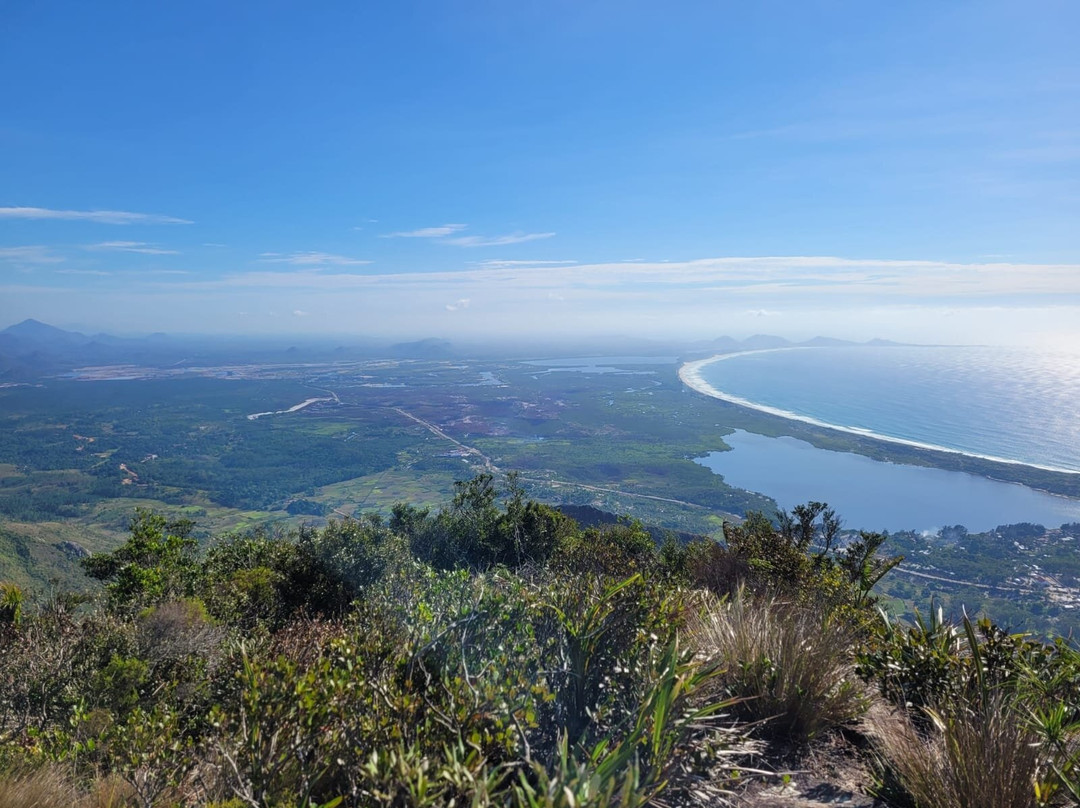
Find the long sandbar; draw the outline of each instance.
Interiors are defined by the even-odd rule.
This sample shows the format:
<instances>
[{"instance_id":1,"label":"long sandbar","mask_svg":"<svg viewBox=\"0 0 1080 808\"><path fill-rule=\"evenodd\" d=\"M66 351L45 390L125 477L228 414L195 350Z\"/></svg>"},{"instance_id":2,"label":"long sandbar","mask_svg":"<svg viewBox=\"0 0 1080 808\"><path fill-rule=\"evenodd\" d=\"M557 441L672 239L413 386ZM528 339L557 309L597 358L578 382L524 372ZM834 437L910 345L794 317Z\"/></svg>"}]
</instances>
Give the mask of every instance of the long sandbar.
<instances>
[{"instance_id":1,"label":"long sandbar","mask_svg":"<svg viewBox=\"0 0 1080 808\"><path fill-rule=\"evenodd\" d=\"M797 346L788 348L774 348L743 351L717 355L704 359L685 362L677 372L682 382L695 391L708 396L770 415L856 436L922 450L952 454L989 462L1036 469L1059 474L1080 475L1078 471L970 452L944 446L889 436L863 428L840 425L756 402L716 389L702 377L701 370L710 364L746 355L807 349Z\"/></svg>"}]
</instances>

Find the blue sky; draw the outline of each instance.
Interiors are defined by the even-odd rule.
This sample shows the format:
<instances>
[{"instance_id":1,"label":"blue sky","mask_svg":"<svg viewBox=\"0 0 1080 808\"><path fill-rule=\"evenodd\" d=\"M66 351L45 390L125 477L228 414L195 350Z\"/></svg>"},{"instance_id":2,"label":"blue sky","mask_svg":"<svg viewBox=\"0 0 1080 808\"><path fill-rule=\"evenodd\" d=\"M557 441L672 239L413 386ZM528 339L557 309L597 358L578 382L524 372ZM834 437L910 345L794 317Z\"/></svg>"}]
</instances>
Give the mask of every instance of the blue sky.
<instances>
[{"instance_id":1,"label":"blue sky","mask_svg":"<svg viewBox=\"0 0 1080 808\"><path fill-rule=\"evenodd\" d=\"M0 3L0 294L0 327L27 318L113 332L323 332L447 337L558 332L712 337L760 332L955 341L1080 342L1080 7L1074 2L499 2L7 2Z\"/></svg>"}]
</instances>

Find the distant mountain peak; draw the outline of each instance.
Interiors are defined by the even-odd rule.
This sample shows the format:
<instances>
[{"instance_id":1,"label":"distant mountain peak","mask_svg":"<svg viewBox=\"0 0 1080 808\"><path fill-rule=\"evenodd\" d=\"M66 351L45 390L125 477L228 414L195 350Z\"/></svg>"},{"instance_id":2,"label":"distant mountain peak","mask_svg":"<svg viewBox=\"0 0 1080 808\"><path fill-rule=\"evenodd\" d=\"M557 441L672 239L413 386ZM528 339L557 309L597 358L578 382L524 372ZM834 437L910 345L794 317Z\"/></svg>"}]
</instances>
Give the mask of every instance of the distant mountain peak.
<instances>
[{"instance_id":1,"label":"distant mountain peak","mask_svg":"<svg viewBox=\"0 0 1080 808\"><path fill-rule=\"evenodd\" d=\"M752 349L759 349L789 347L794 344L787 339L782 337L770 335L757 334L742 340L741 347Z\"/></svg>"},{"instance_id":2,"label":"distant mountain peak","mask_svg":"<svg viewBox=\"0 0 1080 808\"><path fill-rule=\"evenodd\" d=\"M453 355L453 347L451 343L444 339L430 337L416 341L392 345L389 350L392 355L402 358L429 359L437 359L448 358Z\"/></svg>"},{"instance_id":3,"label":"distant mountain peak","mask_svg":"<svg viewBox=\"0 0 1080 808\"><path fill-rule=\"evenodd\" d=\"M67 336L84 336L75 332L67 331L32 318L29 318L7 328L0 332L18 337Z\"/></svg>"},{"instance_id":4,"label":"distant mountain peak","mask_svg":"<svg viewBox=\"0 0 1080 808\"><path fill-rule=\"evenodd\" d=\"M37 320L30 318L7 328L0 332L2 334L13 337L25 344L68 346L87 343L89 339L82 333L65 330Z\"/></svg>"}]
</instances>

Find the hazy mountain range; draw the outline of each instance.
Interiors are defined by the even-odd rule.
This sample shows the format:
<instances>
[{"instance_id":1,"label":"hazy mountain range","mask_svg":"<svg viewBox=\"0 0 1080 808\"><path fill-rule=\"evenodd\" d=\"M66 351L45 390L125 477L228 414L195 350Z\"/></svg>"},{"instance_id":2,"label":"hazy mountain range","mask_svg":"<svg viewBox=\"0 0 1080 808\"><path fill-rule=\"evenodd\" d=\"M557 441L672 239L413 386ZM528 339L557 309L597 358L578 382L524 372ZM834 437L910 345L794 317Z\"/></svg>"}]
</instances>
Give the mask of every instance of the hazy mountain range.
<instances>
[{"instance_id":1,"label":"hazy mountain range","mask_svg":"<svg viewBox=\"0 0 1080 808\"><path fill-rule=\"evenodd\" d=\"M245 362L331 361L379 356L406 359L446 359L479 356L531 357L604 353L655 355L706 355L712 352L806 346L841 346L859 343L822 337L799 343L778 336L759 334L740 340L728 336L690 343L669 343L635 338L615 337L573 343L484 345L476 343L458 344L434 337L399 344L362 337L343 338L337 341L326 338L220 337L156 333L139 337L121 337L105 333L87 334L60 328L30 318L0 331L0 379L10 381L43 376L89 365L132 364L153 366ZM898 345L882 339L863 344Z\"/></svg>"}]
</instances>

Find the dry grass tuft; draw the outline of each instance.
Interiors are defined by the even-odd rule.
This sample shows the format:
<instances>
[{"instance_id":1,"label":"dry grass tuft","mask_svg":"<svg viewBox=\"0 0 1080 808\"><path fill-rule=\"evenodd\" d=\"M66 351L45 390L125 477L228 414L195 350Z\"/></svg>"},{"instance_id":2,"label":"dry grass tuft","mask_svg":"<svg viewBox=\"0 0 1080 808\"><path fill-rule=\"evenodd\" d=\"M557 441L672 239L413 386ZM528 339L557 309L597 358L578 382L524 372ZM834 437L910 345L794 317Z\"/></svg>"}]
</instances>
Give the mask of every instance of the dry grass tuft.
<instances>
[{"instance_id":1,"label":"dry grass tuft","mask_svg":"<svg viewBox=\"0 0 1080 808\"><path fill-rule=\"evenodd\" d=\"M78 804L78 808L128 808L137 804L131 786L116 776L108 776L94 782L88 795Z\"/></svg>"},{"instance_id":2,"label":"dry grass tuft","mask_svg":"<svg viewBox=\"0 0 1080 808\"><path fill-rule=\"evenodd\" d=\"M1009 695L998 692L976 709L946 716L931 712L931 727L926 734L920 733L907 715L897 713L870 718L871 732L889 775L912 799L918 808L1035 808L1041 804L1036 797L1035 785L1045 772L1046 760L1039 739L1014 710Z\"/></svg>"},{"instance_id":3,"label":"dry grass tuft","mask_svg":"<svg viewBox=\"0 0 1080 808\"><path fill-rule=\"evenodd\" d=\"M77 789L66 777L63 772L56 768L44 768L23 774L7 775L0 783L0 808L71 808L80 804L81 796Z\"/></svg>"},{"instance_id":4,"label":"dry grass tuft","mask_svg":"<svg viewBox=\"0 0 1080 808\"><path fill-rule=\"evenodd\" d=\"M755 597L741 589L728 601L711 600L703 612L690 619L690 637L700 655L726 669L720 678L731 697L746 699L739 706L746 718L769 721L769 729L797 741L806 741L825 729L851 722L864 713L868 702L863 685L856 679L851 655L852 638L848 629L819 611L793 606L771 597Z\"/></svg>"},{"instance_id":5,"label":"dry grass tuft","mask_svg":"<svg viewBox=\"0 0 1080 808\"><path fill-rule=\"evenodd\" d=\"M65 770L59 767L53 766L22 773L8 773L0 777L0 808L126 808L133 805L131 789L119 779L107 778L96 781L92 786L89 793L82 792Z\"/></svg>"}]
</instances>

